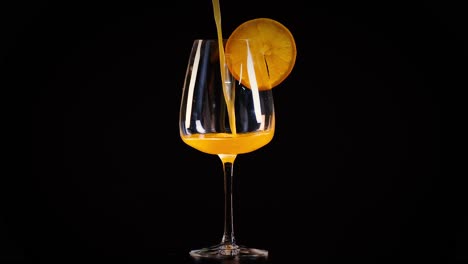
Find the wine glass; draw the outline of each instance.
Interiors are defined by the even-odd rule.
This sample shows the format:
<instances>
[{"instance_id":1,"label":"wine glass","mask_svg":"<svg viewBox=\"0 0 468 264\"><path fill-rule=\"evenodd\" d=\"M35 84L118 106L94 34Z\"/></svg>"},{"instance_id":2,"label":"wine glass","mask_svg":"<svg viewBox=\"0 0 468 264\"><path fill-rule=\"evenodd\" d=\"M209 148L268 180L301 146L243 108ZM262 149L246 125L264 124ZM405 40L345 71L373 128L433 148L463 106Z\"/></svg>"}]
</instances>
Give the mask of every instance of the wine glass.
<instances>
[{"instance_id":1,"label":"wine glass","mask_svg":"<svg viewBox=\"0 0 468 264\"><path fill-rule=\"evenodd\" d=\"M180 136L186 144L202 152L218 156L221 160L224 172L225 211L224 216L224 232L220 243L213 246L189 251L192 257L223 258L264 258L268 257L268 250L252 248L237 244L234 232L233 211L233 165L237 155L252 152L268 144L273 139L275 128L275 116L272 89L259 89L257 85L254 61L250 53L245 59L249 70L237 79L232 75L227 64L231 55L224 52L223 43L213 39L198 39L193 42L184 82L180 108L179 122ZM238 40L245 43L247 50L254 41L247 40Z\"/></svg>"}]
</instances>

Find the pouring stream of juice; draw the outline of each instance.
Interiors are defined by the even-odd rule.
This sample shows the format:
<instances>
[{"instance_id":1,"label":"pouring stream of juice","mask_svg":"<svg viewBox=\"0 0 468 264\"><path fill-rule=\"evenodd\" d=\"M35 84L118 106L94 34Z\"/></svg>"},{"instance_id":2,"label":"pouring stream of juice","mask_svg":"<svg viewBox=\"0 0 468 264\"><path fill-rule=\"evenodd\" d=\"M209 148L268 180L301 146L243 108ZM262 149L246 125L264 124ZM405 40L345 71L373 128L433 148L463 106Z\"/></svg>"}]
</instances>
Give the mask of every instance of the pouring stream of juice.
<instances>
[{"instance_id":1,"label":"pouring stream of juice","mask_svg":"<svg viewBox=\"0 0 468 264\"><path fill-rule=\"evenodd\" d=\"M235 91L231 84L229 86L226 82L226 74L225 57L223 41L221 21L221 13L220 9L219 0L212 0L213 7L214 11L214 15L217 31L219 51L220 61L220 66L221 76L223 88L223 92L225 100L227 107L229 122L231 130L233 136L236 135L236 126L234 106L235 95Z\"/></svg>"}]
</instances>

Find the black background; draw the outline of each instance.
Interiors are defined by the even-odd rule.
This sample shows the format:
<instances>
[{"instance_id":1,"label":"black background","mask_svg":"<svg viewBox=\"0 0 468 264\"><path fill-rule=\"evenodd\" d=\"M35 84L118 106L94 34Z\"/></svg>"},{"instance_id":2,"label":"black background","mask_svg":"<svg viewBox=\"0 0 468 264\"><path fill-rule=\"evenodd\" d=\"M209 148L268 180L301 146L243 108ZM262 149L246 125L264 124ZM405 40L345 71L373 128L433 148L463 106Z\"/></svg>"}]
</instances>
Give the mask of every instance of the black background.
<instances>
[{"instance_id":1,"label":"black background","mask_svg":"<svg viewBox=\"0 0 468 264\"><path fill-rule=\"evenodd\" d=\"M91 2L43 1L2 4L2 90L14 92L12 107L5 111L12 123L3 130L11 131L14 148L9 152L3 176L0 236L0 260L26 261L123 260L129 263L190 263L189 250L219 243L223 229L223 183L221 163L217 157L203 154L185 145L179 138L178 123L179 102L190 48L194 38L217 38L211 0L162 2ZM424 4L329 3L318 5L304 1L221 1L224 37L245 20L268 16L283 23L295 36L298 54L295 67L289 78L274 90L278 128L272 142L256 152L239 156L235 164L235 230L238 243L270 250L270 263L288 263L292 261L327 263L347 261L398 262L402 260L448 263L468 261L466 207L461 206L462 189L441 166L441 98L444 90L467 87L456 83L465 72L460 66L466 58L466 19L460 7L431 1ZM12 118L17 112L26 118Z\"/></svg>"}]
</instances>

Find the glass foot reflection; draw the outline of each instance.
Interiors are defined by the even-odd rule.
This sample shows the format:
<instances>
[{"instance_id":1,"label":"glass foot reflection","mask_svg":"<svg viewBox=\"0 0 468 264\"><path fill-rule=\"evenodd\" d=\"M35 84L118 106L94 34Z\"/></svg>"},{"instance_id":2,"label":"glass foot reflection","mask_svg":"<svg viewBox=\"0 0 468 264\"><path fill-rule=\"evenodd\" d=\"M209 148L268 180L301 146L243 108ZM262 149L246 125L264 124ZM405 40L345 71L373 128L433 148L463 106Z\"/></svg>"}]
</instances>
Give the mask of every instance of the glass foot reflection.
<instances>
[{"instance_id":1,"label":"glass foot reflection","mask_svg":"<svg viewBox=\"0 0 468 264\"><path fill-rule=\"evenodd\" d=\"M190 256L197 258L221 258L219 259L228 258L268 258L268 252L267 250L252 248L248 248L243 246L219 244L211 247L194 250L190 251Z\"/></svg>"}]
</instances>

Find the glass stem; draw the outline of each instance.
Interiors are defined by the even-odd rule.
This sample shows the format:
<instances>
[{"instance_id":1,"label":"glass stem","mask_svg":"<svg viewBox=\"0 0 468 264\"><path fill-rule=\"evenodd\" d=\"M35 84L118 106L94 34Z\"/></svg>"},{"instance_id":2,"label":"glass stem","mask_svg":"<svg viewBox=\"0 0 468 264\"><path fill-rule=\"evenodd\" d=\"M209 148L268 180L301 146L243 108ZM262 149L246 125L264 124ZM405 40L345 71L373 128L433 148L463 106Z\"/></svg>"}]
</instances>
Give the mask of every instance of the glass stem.
<instances>
[{"instance_id":1,"label":"glass stem","mask_svg":"<svg viewBox=\"0 0 468 264\"><path fill-rule=\"evenodd\" d=\"M233 169L234 161L237 155L219 155L223 164L224 176L224 189L225 201L224 228L224 232L221 243L222 244L228 247L236 248L237 246L235 240L234 232L233 211Z\"/></svg>"}]
</instances>

